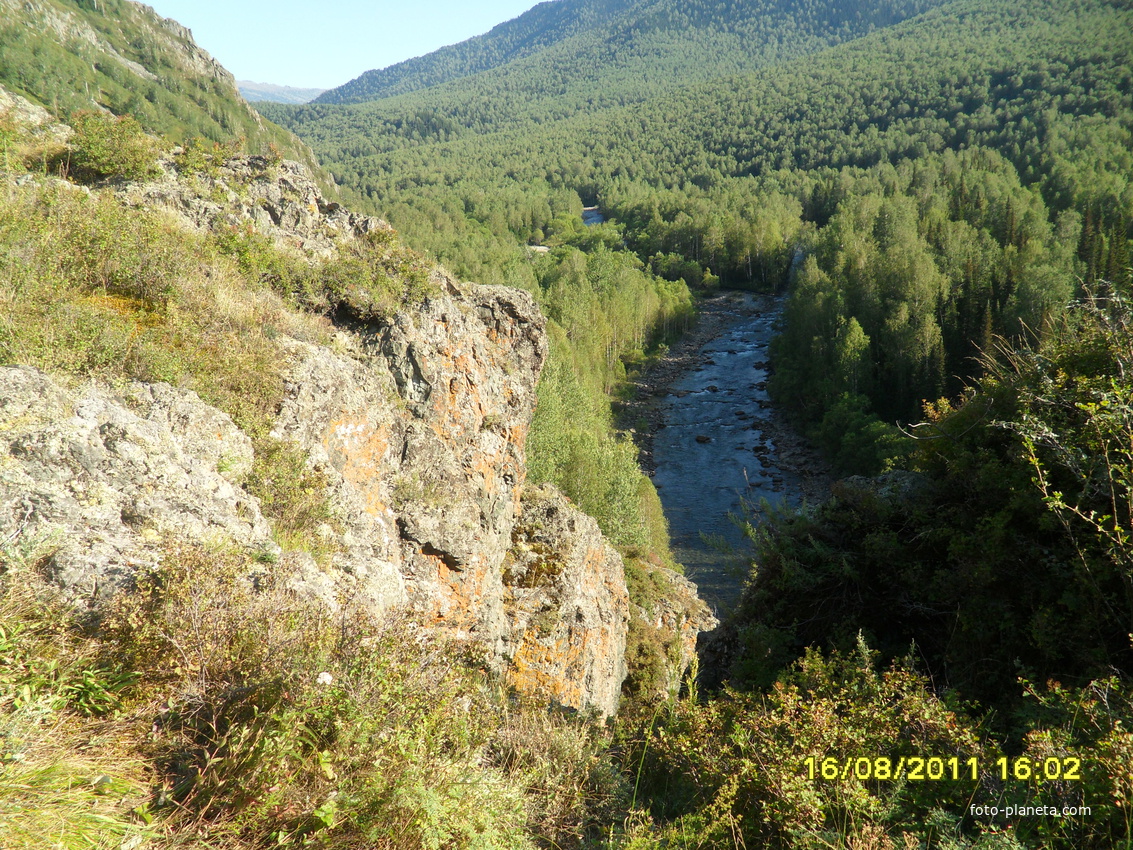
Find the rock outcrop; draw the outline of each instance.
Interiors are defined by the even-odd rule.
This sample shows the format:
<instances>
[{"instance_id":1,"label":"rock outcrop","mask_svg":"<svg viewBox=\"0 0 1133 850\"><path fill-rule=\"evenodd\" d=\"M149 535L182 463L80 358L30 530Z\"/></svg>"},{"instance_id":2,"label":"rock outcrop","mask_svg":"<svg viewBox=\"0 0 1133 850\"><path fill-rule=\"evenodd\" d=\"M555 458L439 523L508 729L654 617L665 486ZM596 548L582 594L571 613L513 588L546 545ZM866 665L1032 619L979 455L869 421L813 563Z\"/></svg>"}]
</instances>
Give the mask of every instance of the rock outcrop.
<instances>
[{"instance_id":1,"label":"rock outcrop","mask_svg":"<svg viewBox=\"0 0 1133 850\"><path fill-rule=\"evenodd\" d=\"M507 679L521 691L540 694L568 706L591 705L607 715L616 711L626 670L625 651L630 608L621 556L608 543L593 519L574 508L561 493L550 485L524 490L520 516L512 531L512 545L503 564L508 631L504 652L511 662Z\"/></svg>"},{"instance_id":2,"label":"rock outcrop","mask_svg":"<svg viewBox=\"0 0 1133 850\"><path fill-rule=\"evenodd\" d=\"M189 181L179 174L174 157L163 158L157 163L162 175L156 179L119 187L119 196L129 204L171 212L187 226L202 231L221 225L230 227L249 226L272 239L281 247L301 252L306 255L328 256L342 241L377 231L393 231L383 219L350 211L335 202L327 200L305 166L293 161L272 162L262 156L232 156L207 173L194 173Z\"/></svg>"},{"instance_id":3,"label":"rock outcrop","mask_svg":"<svg viewBox=\"0 0 1133 850\"><path fill-rule=\"evenodd\" d=\"M47 110L30 102L25 98L11 93L0 86L0 116L18 130L20 135L37 139L42 146L44 141L58 145L65 143L72 133L72 128L56 121Z\"/></svg>"},{"instance_id":4,"label":"rock outcrop","mask_svg":"<svg viewBox=\"0 0 1133 850\"><path fill-rule=\"evenodd\" d=\"M277 336L285 389L270 437L298 446L325 482L334 520L319 530L331 552L320 565L305 551L280 552L256 498L241 486L253 464L253 443L229 418L190 392L161 384L67 386L33 368L0 368L0 540L51 536L50 572L78 600L97 605L127 582L139 568L158 562L170 537L242 547L289 568L295 588L330 605L377 612L408 607L418 620L480 642L499 673L517 689L569 706L615 712L626 671L627 632L631 614L622 561L595 524L551 487L525 487L525 445L547 347L544 319L529 293L464 283L435 268L431 296L391 316L348 319L329 346ZM212 177L181 181L170 163L157 181L112 188L129 203L166 209L187 227L204 228L216 223L248 224L281 244L314 256L388 224L329 204L300 165L231 158ZM678 641L681 670L690 658L696 631L711 622L695 605L695 589L673 576L679 599L636 614Z\"/></svg>"},{"instance_id":5,"label":"rock outcrop","mask_svg":"<svg viewBox=\"0 0 1133 850\"><path fill-rule=\"evenodd\" d=\"M28 536L51 537L55 553L50 564L54 578L78 597L95 602L114 592L141 567L157 562L157 545L165 535L174 534L201 541L220 540L271 550L270 529L255 500L238 485L252 465L252 444L227 415L203 403L194 393L163 385L132 383L119 394L93 384L72 391L35 369L0 367L0 537L12 537L18 528Z\"/></svg>"},{"instance_id":6,"label":"rock outcrop","mask_svg":"<svg viewBox=\"0 0 1133 850\"><path fill-rule=\"evenodd\" d=\"M720 623L698 594L696 585L680 574L662 567L654 567L654 580L665 587L665 592L645 605L634 605L633 616L639 620L638 628L647 633L658 635L667 648L667 661L653 685L655 689L654 697L661 698L680 691L683 677L698 654L698 640L700 635L715 630Z\"/></svg>"},{"instance_id":7,"label":"rock outcrop","mask_svg":"<svg viewBox=\"0 0 1133 850\"><path fill-rule=\"evenodd\" d=\"M446 290L412 312L400 312L390 323L343 336L344 352L290 341L287 390L273 435L299 444L333 483L334 501L347 526L340 563L348 570L363 564L369 572L389 576L387 599L407 602L423 618L485 641L499 654L507 631L500 567L509 545L525 475L524 446L535 402L535 385L546 354L545 322L528 294L502 288L459 285L449 279Z\"/></svg>"}]
</instances>

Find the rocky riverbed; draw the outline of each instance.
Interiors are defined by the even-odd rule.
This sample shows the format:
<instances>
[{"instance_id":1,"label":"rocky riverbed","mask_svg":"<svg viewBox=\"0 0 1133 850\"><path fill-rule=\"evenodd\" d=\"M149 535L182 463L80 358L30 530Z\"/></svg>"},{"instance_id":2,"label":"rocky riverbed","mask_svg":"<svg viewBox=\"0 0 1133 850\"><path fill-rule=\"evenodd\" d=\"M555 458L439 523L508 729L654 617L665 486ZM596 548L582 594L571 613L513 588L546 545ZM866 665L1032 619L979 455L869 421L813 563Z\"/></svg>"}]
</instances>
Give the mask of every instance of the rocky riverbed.
<instances>
[{"instance_id":1,"label":"rocky riverbed","mask_svg":"<svg viewBox=\"0 0 1133 850\"><path fill-rule=\"evenodd\" d=\"M698 322L669 352L638 376L636 398L626 406L624 421L634 424L643 466L654 479L669 521L674 551L707 602L724 611L739 597L751 548L735 518L758 516L760 505L787 506L823 501L828 495L832 476L818 454L772 405L766 389L769 375L768 348L782 309L782 298L729 291L703 301Z\"/></svg>"}]
</instances>

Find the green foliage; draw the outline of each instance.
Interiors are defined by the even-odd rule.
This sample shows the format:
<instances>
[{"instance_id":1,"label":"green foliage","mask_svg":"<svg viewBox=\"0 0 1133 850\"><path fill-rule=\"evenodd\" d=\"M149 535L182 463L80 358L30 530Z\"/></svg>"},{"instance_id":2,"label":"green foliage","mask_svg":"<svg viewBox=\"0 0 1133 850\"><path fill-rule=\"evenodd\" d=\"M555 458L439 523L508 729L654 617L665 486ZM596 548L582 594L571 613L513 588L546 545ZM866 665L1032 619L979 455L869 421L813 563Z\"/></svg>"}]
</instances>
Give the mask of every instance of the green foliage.
<instances>
[{"instance_id":1,"label":"green foliage","mask_svg":"<svg viewBox=\"0 0 1133 850\"><path fill-rule=\"evenodd\" d=\"M469 661L471 649L407 622L373 622L362 611L335 614L290 592L286 566L265 567L233 552L182 546L169 548L160 568L139 576L135 592L120 599L103 627L115 653L138 667L165 702L148 754L161 779L153 811L166 824L208 839L244 842L248 845L407 848L528 848L536 836L563 843L582 834L590 820L622 792L619 778L602 759L606 744L597 727L500 701Z\"/></svg>"},{"instance_id":2,"label":"green foliage","mask_svg":"<svg viewBox=\"0 0 1133 850\"><path fill-rule=\"evenodd\" d=\"M309 468L307 454L296 445L267 436L256 439L253 466L245 485L249 493L257 497L264 515L271 519L277 540L284 549L305 549L317 555L324 556L331 554L331 547L322 541L328 536L325 531L334 529L335 520L329 502L328 491L329 483L325 474Z\"/></svg>"},{"instance_id":3,"label":"green foliage","mask_svg":"<svg viewBox=\"0 0 1133 850\"><path fill-rule=\"evenodd\" d=\"M51 0L31 6L8 6L0 23L0 85L45 107L57 117L92 111L130 117L147 132L177 143L198 137L222 144L243 137L250 151L267 154L270 144L319 171L309 151L290 134L264 120L241 100L230 78L202 60L198 49L185 34L169 27L151 8L120 0L99 0L95 3L75 0Z\"/></svg>"},{"instance_id":4,"label":"green foliage","mask_svg":"<svg viewBox=\"0 0 1133 850\"><path fill-rule=\"evenodd\" d=\"M1034 485L1072 543L1082 570L1079 582L1115 618L1114 629L1133 621L1133 404L1133 384L1126 369L1133 360L1133 327L1129 299L1118 295L1107 298L1095 295L1082 300L1049 336L1039 352L1004 352L1004 362L993 366L996 380L1007 382L1018 395L1019 414L1001 424L1021 437L1023 460L1028 464Z\"/></svg>"},{"instance_id":5,"label":"green foliage","mask_svg":"<svg viewBox=\"0 0 1133 850\"><path fill-rule=\"evenodd\" d=\"M565 352L581 360L585 356L565 338L564 330L551 324L552 351L538 386L538 403L527 445L529 479L534 483L554 483L585 512L594 517L610 540L623 550L632 547L650 552L663 562L670 559L667 528L658 513L656 493L637 465L637 449L630 441L612 436L609 408L601 386L607 380L599 364L581 362L573 369L563 361ZM579 371L593 382L588 388L579 378Z\"/></svg>"},{"instance_id":6,"label":"green foliage","mask_svg":"<svg viewBox=\"0 0 1133 850\"><path fill-rule=\"evenodd\" d=\"M136 677L118 666L102 662L85 654L73 654L73 637L64 625L51 622L58 612L58 604L44 588L45 600L36 600L26 595L25 586L32 565L15 556L10 548L0 558L0 566L5 570L3 607L0 631L0 706L15 713L58 712L68 711L87 717L106 716L121 707L119 695L133 684Z\"/></svg>"},{"instance_id":7,"label":"green foliage","mask_svg":"<svg viewBox=\"0 0 1133 850\"><path fill-rule=\"evenodd\" d=\"M765 685L780 666L813 645L846 647L860 629L887 658L897 658L913 640L936 681L1000 709L1016 676L1081 681L1130 664L1129 465L1129 329L1126 304L1116 300L1102 305L1090 300L1074 307L1038 351L1000 349L1001 362L960 405L929 405L926 422L912 430L917 438L911 460L919 474L895 473L872 482L846 482L836 486L833 500L809 512L775 516L752 533L757 543L756 566L735 620L741 649L731 671L736 680Z\"/></svg>"},{"instance_id":8,"label":"green foliage","mask_svg":"<svg viewBox=\"0 0 1133 850\"><path fill-rule=\"evenodd\" d=\"M901 667L877 674L870 654L863 649L859 655L833 656L828 660L812 652L764 696L727 693L703 705L684 700L673 705L639 746L645 747L642 787L660 820L676 822L672 831L687 841L695 835L705 847L751 846L821 847L842 845L876 830L883 837L890 821L911 832L919 822L931 841L930 813L941 808L961 810L971 795L968 783L886 782L840 775L845 759L912 756L932 752L965 759L984 755L977 731L959 722L957 716L926 692L924 680ZM821 766L828 757L838 760L839 777L832 782L821 777ZM817 776L810 777L806 759L813 758Z\"/></svg>"},{"instance_id":9,"label":"green foliage","mask_svg":"<svg viewBox=\"0 0 1133 850\"><path fill-rule=\"evenodd\" d=\"M332 314L340 313L362 321L376 321L388 318L396 310L419 303L436 289L432 279L433 265L422 255L405 247L392 231L376 231L344 244L331 256L315 262L279 249L268 237L255 231L251 226L237 227L220 225L213 230L209 238L221 253L235 260L241 272L258 286L268 288L305 309Z\"/></svg>"},{"instance_id":10,"label":"green foliage","mask_svg":"<svg viewBox=\"0 0 1133 850\"><path fill-rule=\"evenodd\" d=\"M139 843L151 836L143 826L131 820L129 811L123 811L111 801L125 797L141 798L141 782L109 776L103 772L105 765L74 752L59 751L43 740L44 736L31 749L5 755L0 764L0 841L10 850L113 850L131 842ZM26 734L18 721L4 716L0 721L0 737Z\"/></svg>"},{"instance_id":11,"label":"green foliage","mask_svg":"<svg viewBox=\"0 0 1133 850\"><path fill-rule=\"evenodd\" d=\"M161 381L193 388L207 401L223 409L255 437L263 433L282 387L275 349L264 330L279 318L281 305L233 297L246 286L222 268L200 238L178 230L158 215L128 208L109 195L89 195L63 189L43 190L32 188L0 197L0 238L6 247L0 255L0 273L7 284L0 293L0 362L34 365L52 372Z\"/></svg>"},{"instance_id":12,"label":"green foliage","mask_svg":"<svg viewBox=\"0 0 1133 850\"><path fill-rule=\"evenodd\" d=\"M69 142L69 151L61 167L76 178L86 181L113 178L139 180L157 174L157 141L146 135L136 120L131 116L116 117L103 112L81 111L73 114L68 120L74 131Z\"/></svg>"},{"instance_id":13,"label":"green foliage","mask_svg":"<svg viewBox=\"0 0 1133 850\"><path fill-rule=\"evenodd\" d=\"M902 464L910 452L909 441L901 436L897 428L881 421L868 410L869 402L864 396L844 394L826 412L821 421L812 431L813 438L836 469L845 474L858 475L874 475Z\"/></svg>"},{"instance_id":14,"label":"green foliage","mask_svg":"<svg viewBox=\"0 0 1133 850\"><path fill-rule=\"evenodd\" d=\"M1133 711L1128 683L1104 679L1081 690L1025 687L1029 705L1024 748L1007 757L979 720L932 695L927 678L913 673L909 659L878 673L873 655L859 637L855 650L826 657L810 651L764 693L754 695L728 691L704 702L691 698L670 703L637 729L625 759L639 770L638 796L650 807L654 821L636 825L621 846L653 846L646 838L669 847L730 848L759 846L801 848L1064 848L1125 846L1131 830L1124 802L1129 791L1128 758L1133 737L1124 727ZM1060 815L1017 819L1012 823L979 814L977 806L1058 807ZM1081 766L1082 781L1042 781L1030 765L1065 764L1070 757ZM945 781L917 780L909 773L916 758L924 759L926 776L935 757ZM1064 806L1088 808L1084 816L1061 816ZM1011 765L1006 782L1000 759ZM903 758L903 777L895 776ZM1019 757L1031 760L1018 769Z\"/></svg>"},{"instance_id":15,"label":"green foliage","mask_svg":"<svg viewBox=\"0 0 1133 850\"><path fill-rule=\"evenodd\" d=\"M1080 784L1035 781L1006 790L1005 799L1021 800L1023 805L1069 806L1090 808L1075 819L1047 817L1025 825L1019 832L1036 845L1046 847L1127 847L1133 839L1133 818L1127 801L1133 790L1133 777L1128 770L1133 758L1133 735L1128 731L1129 719L1133 714L1133 691L1127 682L1115 677L1095 681L1081 689L1067 688L1053 681L1043 689L1023 681L1026 700L1021 712L1025 733L1023 755L1036 764L1073 755L1082 759L1083 778Z\"/></svg>"},{"instance_id":16,"label":"green foliage","mask_svg":"<svg viewBox=\"0 0 1133 850\"><path fill-rule=\"evenodd\" d=\"M234 139L223 144L219 142L210 142L199 137L191 137L179 149L175 150L173 159L179 173L184 174L203 174L215 179L219 174L219 170L226 160L244 152L245 140L241 138Z\"/></svg>"},{"instance_id":17,"label":"green foliage","mask_svg":"<svg viewBox=\"0 0 1133 850\"><path fill-rule=\"evenodd\" d=\"M418 303L437 289L431 278L432 266L425 257L401 245L393 232L379 230L364 235L340 248L333 258L315 268L313 274L322 290L321 297L327 299L332 310L342 310L360 321L372 321L388 317L398 309Z\"/></svg>"},{"instance_id":18,"label":"green foliage","mask_svg":"<svg viewBox=\"0 0 1133 850\"><path fill-rule=\"evenodd\" d=\"M838 187L839 200L826 224L812 236L811 254L800 266L787 308L787 328L775 344L777 371L771 385L776 397L804 421L816 421L819 438L844 471L877 471L879 463L856 455L891 452L892 433L869 421L871 411L890 421L915 419L925 399L953 396L978 373L977 354L990 346L993 332L1024 340L1060 310L1071 295L1076 264L1071 244L1054 238L1047 209L1037 194L1021 187L1015 167L993 152L974 148L959 154L929 155L855 174L843 171ZM848 427L851 441L862 444L843 457L838 431ZM866 405L846 401L846 395L869 398Z\"/></svg>"}]
</instances>

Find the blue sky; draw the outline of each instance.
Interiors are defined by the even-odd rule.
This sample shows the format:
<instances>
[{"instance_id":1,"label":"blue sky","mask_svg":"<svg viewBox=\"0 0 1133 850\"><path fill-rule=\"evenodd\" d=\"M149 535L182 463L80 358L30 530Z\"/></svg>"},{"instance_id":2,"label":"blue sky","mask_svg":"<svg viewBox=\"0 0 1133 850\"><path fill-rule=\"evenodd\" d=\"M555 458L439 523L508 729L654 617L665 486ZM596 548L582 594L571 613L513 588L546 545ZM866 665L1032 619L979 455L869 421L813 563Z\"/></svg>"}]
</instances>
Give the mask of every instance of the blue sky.
<instances>
[{"instance_id":1,"label":"blue sky","mask_svg":"<svg viewBox=\"0 0 1133 850\"><path fill-rule=\"evenodd\" d=\"M173 18L192 30L196 42L221 62L237 79L304 87L329 88L343 84L367 70L381 68L478 35L536 5L538 0L413 0L365 2L358 0L326 0L320 3L309 0L143 0L164 17Z\"/></svg>"}]
</instances>

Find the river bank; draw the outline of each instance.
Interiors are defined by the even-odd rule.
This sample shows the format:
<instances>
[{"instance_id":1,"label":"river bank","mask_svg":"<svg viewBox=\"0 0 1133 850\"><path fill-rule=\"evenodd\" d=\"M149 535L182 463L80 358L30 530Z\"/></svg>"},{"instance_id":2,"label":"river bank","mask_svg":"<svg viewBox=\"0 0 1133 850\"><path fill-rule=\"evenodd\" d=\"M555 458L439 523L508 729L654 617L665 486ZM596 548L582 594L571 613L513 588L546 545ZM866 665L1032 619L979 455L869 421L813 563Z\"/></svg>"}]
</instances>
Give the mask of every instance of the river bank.
<instances>
[{"instance_id":1,"label":"river bank","mask_svg":"<svg viewBox=\"0 0 1133 850\"><path fill-rule=\"evenodd\" d=\"M623 422L633 425L641 464L655 482L669 522L674 552L700 587L702 596L718 609L727 609L738 599L750 559L750 545L730 516L745 513L745 505L795 506L827 499L832 478L820 456L773 406L767 394L768 350L782 307L782 298L726 291L701 302L698 323L661 358L637 375L635 399L623 406Z\"/></svg>"}]
</instances>

